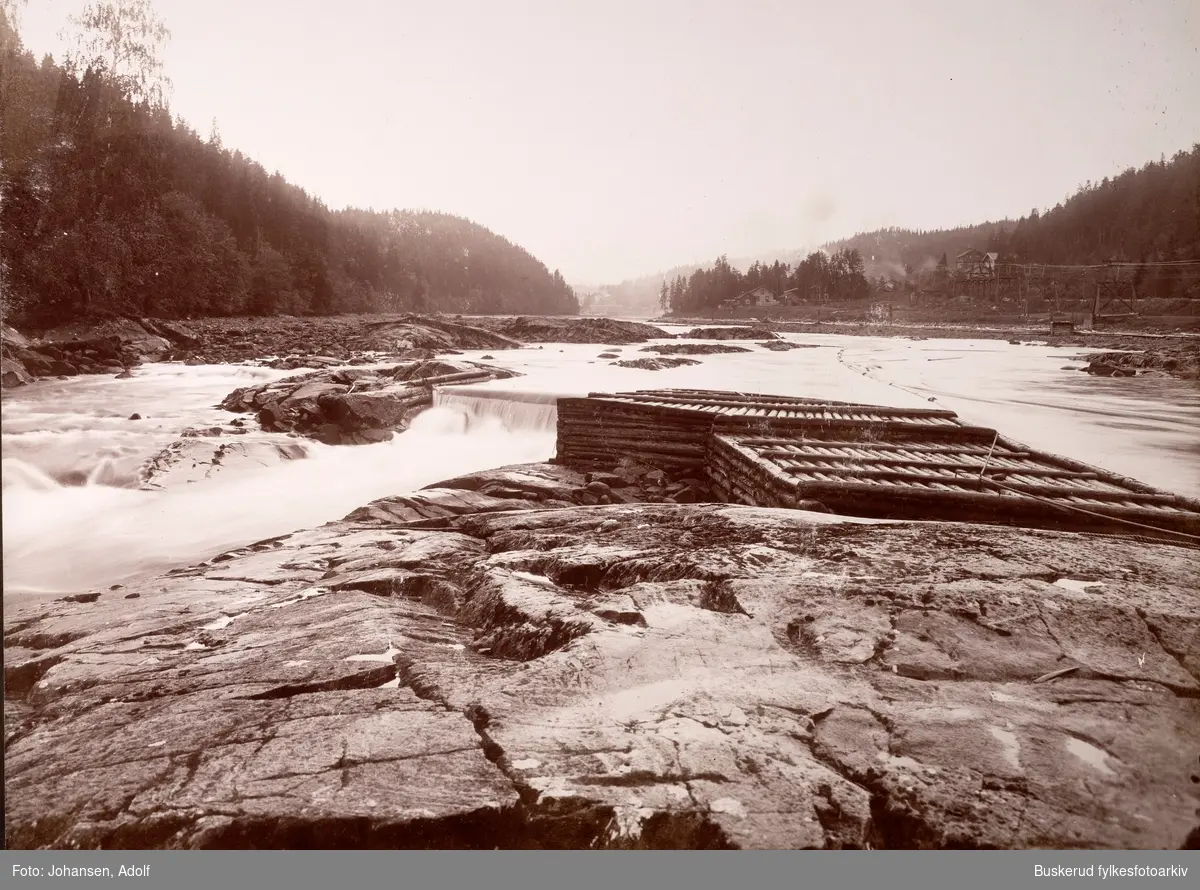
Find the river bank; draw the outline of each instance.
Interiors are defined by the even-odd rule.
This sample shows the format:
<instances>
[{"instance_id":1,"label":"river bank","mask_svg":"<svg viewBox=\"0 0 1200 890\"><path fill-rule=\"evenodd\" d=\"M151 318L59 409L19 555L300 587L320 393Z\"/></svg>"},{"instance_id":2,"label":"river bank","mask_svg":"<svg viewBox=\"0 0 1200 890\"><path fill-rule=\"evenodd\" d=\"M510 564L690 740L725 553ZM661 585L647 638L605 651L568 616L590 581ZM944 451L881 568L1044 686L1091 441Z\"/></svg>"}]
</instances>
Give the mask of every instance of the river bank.
<instances>
[{"instance_id":1,"label":"river bank","mask_svg":"<svg viewBox=\"0 0 1200 890\"><path fill-rule=\"evenodd\" d=\"M444 847L639 848L1179 848L1197 819L1194 785L1200 733L1200 607L1194 551L1102 537L944 524L875 523L810 513L708 504L648 503L634 479L590 479L563 467L538 463L476 474L370 504L331 524L255 544L141 583L5 610L7 843L16 848Z\"/></svg>"},{"instance_id":2,"label":"river bank","mask_svg":"<svg viewBox=\"0 0 1200 890\"><path fill-rule=\"evenodd\" d=\"M129 318L66 326L32 338L9 328L3 329L3 384L8 390L40 378L94 374L125 375L145 361L176 361L192 365L256 362L277 369L364 365L386 360L418 360L482 349L506 350L534 344L565 343L624 346L688 335L669 333L657 325L710 328L704 339L769 339L775 333L1032 342L1090 350L1086 357L1105 376L1159 375L1185 380L1200 380L1200 335L1183 332L1081 330L1050 334L1045 326L981 324L913 324L870 321L817 322L771 319L661 318L653 324L592 317L552 317L365 315L304 318L285 316L194 319L184 322ZM676 346L680 354L715 353L716 347ZM777 341L769 348L787 350L795 345Z\"/></svg>"},{"instance_id":3,"label":"river bank","mask_svg":"<svg viewBox=\"0 0 1200 890\"><path fill-rule=\"evenodd\" d=\"M480 316L476 317L401 314L306 317L281 316L190 319L182 322L140 318L118 318L75 323L32 335L2 327L3 386L8 390L40 378L64 378L84 374L122 375L146 361L171 361L189 364L259 363L277 370L367 364L389 359L425 359L475 349L513 349L529 344L554 342L627 345L665 336L660 329L637 322L569 317Z\"/></svg>"}]
</instances>

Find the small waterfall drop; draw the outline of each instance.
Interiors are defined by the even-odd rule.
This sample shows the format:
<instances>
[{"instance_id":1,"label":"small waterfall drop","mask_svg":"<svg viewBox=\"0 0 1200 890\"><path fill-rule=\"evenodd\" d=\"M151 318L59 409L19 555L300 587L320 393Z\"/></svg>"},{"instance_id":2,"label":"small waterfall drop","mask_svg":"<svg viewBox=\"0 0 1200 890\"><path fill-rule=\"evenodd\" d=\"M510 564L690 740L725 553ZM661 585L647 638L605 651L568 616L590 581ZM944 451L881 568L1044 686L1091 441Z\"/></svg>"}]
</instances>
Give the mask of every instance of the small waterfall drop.
<instances>
[{"instance_id":1,"label":"small waterfall drop","mask_svg":"<svg viewBox=\"0 0 1200 890\"><path fill-rule=\"evenodd\" d=\"M464 431L470 431L483 423L490 425L498 423L504 430L511 432L553 433L557 423L557 394L494 389L468 386L436 388L433 397L433 406L459 412L465 419Z\"/></svg>"}]
</instances>

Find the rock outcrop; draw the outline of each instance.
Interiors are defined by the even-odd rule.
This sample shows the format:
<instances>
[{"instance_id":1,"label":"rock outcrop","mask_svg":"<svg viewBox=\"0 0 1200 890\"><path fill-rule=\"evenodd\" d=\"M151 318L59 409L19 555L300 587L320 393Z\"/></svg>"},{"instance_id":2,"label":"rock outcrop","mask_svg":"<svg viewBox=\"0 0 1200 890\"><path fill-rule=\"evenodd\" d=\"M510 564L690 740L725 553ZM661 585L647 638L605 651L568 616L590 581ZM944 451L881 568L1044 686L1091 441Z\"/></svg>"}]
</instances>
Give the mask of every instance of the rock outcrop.
<instances>
[{"instance_id":1,"label":"rock outcrop","mask_svg":"<svg viewBox=\"0 0 1200 890\"><path fill-rule=\"evenodd\" d=\"M342 521L249 546L143 583L5 610L6 838L9 848L531 848L1178 848L1198 822L1195 775L1200 748L1200 599L1195 551L1102 537L944 524L889 524L716 504L575 506L593 481L563 468L539 465L478 474L359 509Z\"/></svg>"},{"instance_id":2,"label":"rock outcrop","mask_svg":"<svg viewBox=\"0 0 1200 890\"><path fill-rule=\"evenodd\" d=\"M4 332L2 356L5 386L16 386L36 377L123 371L146 359L203 364L259 362L275 368L296 369L368 364L384 360L419 360L479 349L503 350L520 348L526 343L566 342L623 345L669 336L660 329L646 324L601 318L476 317L470 318L407 314L313 317L274 316L243 318L206 318L181 321L125 318L74 323L48 332L41 339L23 338L21 344Z\"/></svg>"},{"instance_id":3,"label":"rock outcrop","mask_svg":"<svg viewBox=\"0 0 1200 890\"><path fill-rule=\"evenodd\" d=\"M329 371L316 371L234 391L222 401L221 408L236 412L254 412L262 429L269 432L294 432L315 438L327 444L366 444L390 440L393 432L405 428L412 417L432 403L432 386L443 383L475 383L516 376L515 372L470 362L418 361L398 364L387 368L345 368Z\"/></svg>"},{"instance_id":4,"label":"rock outcrop","mask_svg":"<svg viewBox=\"0 0 1200 890\"><path fill-rule=\"evenodd\" d=\"M1200 340L1192 339L1174 342L1152 343L1141 351L1111 352L1093 354L1088 356L1089 365L1083 369L1095 376L1165 376L1193 380L1200 379Z\"/></svg>"},{"instance_id":5,"label":"rock outcrop","mask_svg":"<svg viewBox=\"0 0 1200 890\"><path fill-rule=\"evenodd\" d=\"M629 360L614 361L609 364L620 367L647 370L660 370L678 367L701 364L699 360L679 357L658 357Z\"/></svg>"},{"instance_id":6,"label":"rock outcrop","mask_svg":"<svg viewBox=\"0 0 1200 890\"><path fill-rule=\"evenodd\" d=\"M4 325L2 335L3 385L7 387L22 385L40 377L59 377L102 373L120 375L144 361L166 359L176 347L194 342L194 335L181 325L170 322L117 318L96 322L77 322L48 331L39 338L31 339Z\"/></svg>"},{"instance_id":7,"label":"rock outcrop","mask_svg":"<svg viewBox=\"0 0 1200 890\"><path fill-rule=\"evenodd\" d=\"M46 331L40 338L41 343L75 351L81 344L116 343L124 353L143 359L159 357L171 349L173 340L152 332L139 321L129 318L118 318L97 322L76 322Z\"/></svg>"},{"instance_id":8,"label":"rock outcrop","mask_svg":"<svg viewBox=\"0 0 1200 890\"><path fill-rule=\"evenodd\" d=\"M35 379L26 366L24 359L29 350L30 342L24 335L7 325L0 324L0 385L7 389L27 384Z\"/></svg>"},{"instance_id":9,"label":"rock outcrop","mask_svg":"<svg viewBox=\"0 0 1200 890\"><path fill-rule=\"evenodd\" d=\"M681 339L721 340L774 340L781 339L774 331L766 327L731 326L721 327L697 328L685 334L681 335Z\"/></svg>"},{"instance_id":10,"label":"rock outcrop","mask_svg":"<svg viewBox=\"0 0 1200 890\"><path fill-rule=\"evenodd\" d=\"M595 317L502 317L474 317L470 319L471 323L526 343L590 343L614 345L627 345L670 336L661 329L648 324Z\"/></svg>"},{"instance_id":11,"label":"rock outcrop","mask_svg":"<svg viewBox=\"0 0 1200 890\"><path fill-rule=\"evenodd\" d=\"M757 345L765 349L778 352L809 348L818 348L818 344L802 344L780 339L776 340L770 340L758 343Z\"/></svg>"},{"instance_id":12,"label":"rock outcrop","mask_svg":"<svg viewBox=\"0 0 1200 890\"><path fill-rule=\"evenodd\" d=\"M148 460L140 469L138 479L140 487L148 489L163 489L210 479L219 474L223 475L274 466L284 462L308 458L308 454L300 442L284 440L280 441L246 436L232 437L249 432L243 428L214 427L209 429L189 429L184 431L180 439L172 443Z\"/></svg>"},{"instance_id":13,"label":"rock outcrop","mask_svg":"<svg viewBox=\"0 0 1200 890\"><path fill-rule=\"evenodd\" d=\"M1080 369L1093 376L1112 377L1127 377L1136 376L1137 372L1134 368L1115 365L1105 361L1097 360L1093 360L1086 366Z\"/></svg>"},{"instance_id":14,"label":"rock outcrop","mask_svg":"<svg viewBox=\"0 0 1200 890\"><path fill-rule=\"evenodd\" d=\"M703 355L737 353L747 353L753 351L745 347L715 343L692 344L684 343L643 346L641 352L652 352L661 355Z\"/></svg>"},{"instance_id":15,"label":"rock outcrop","mask_svg":"<svg viewBox=\"0 0 1200 890\"><path fill-rule=\"evenodd\" d=\"M273 356L264 363L279 368L323 367L344 364L362 364L386 358L410 357L414 359L466 349L506 349L520 347L520 343L484 329L440 318L410 315L367 315L303 318L286 316L240 319L203 319L190 322L198 337L198 343L172 354L173 358L209 363L257 361L264 356Z\"/></svg>"}]
</instances>

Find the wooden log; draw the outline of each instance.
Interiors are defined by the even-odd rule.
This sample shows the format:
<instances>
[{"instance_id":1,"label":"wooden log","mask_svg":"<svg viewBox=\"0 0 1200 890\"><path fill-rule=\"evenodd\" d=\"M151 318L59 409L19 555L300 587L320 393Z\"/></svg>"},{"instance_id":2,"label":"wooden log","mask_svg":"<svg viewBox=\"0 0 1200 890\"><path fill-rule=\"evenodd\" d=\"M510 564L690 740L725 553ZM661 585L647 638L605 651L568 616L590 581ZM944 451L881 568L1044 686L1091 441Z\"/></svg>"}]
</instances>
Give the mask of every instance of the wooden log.
<instances>
[{"instance_id":1,"label":"wooden log","mask_svg":"<svg viewBox=\"0 0 1200 890\"><path fill-rule=\"evenodd\" d=\"M799 487L798 492L824 501L828 498L852 504L861 497L864 502L879 501L896 504L919 504L923 510L943 514L952 513L960 508L976 508L1001 514L1016 509L1043 513L1054 511L1078 518L1081 514L1070 504L1051 499L983 492L956 492L944 493L910 488L905 490L897 486L874 486L864 483L836 481L827 483L808 483ZM1174 529L1200 529L1200 514L1183 512L1173 515L1155 513L1136 507L1122 507L1112 503L1085 508L1101 516L1144 522Z\"/></svg>"},{"instance_id":2,"label":"wooden log","mask_svg":"<svg viewBox=\"0 0 1200 890\"><path fill-rule=\"evenodd\" d=\"M837 478L814 471L815 482L802 482L779 470L777 475L792 485L807 489L817 487L824 489L830 488L848 493L867 494L874 498L886 493L892 497L906 497L920 491L921 481L917 480L917 486L888 486L874 485L845 477ZM949 491L938 495L959 503L966 503L981 498L998 506L1003 497L999 494L998 483L991 483L987 480L967 479L954 481L956 487L977 489L976 491ZM1098 492L1086 491L1087 496L1092 500L1106 502L1110 505L1099 509L1103 512L1138 510L1134 508L1118 506L1123 501L1136 500L1167 502L1163 496L1120 492ZM1051 499L1060 498L1073 493L1056 486L1026 486L1016 485L1011 488L1018 493L1037 495ZM744 464L743 471L748 471L755 461L753 452L725 441L721 445L737 454ZM978 489L987 489L996 492L990 494Z\"/></svg>"},{"instance_id":3,"label":"wooden log","mask_svg":"<svg viewBox=\"0 0 1200 890\"><path fill-rule=\"evenodd\" d=\"M607 398L659 399L680 404L725 407L751 406L765 410L793 408L803 410L830 409L840 411L859 409L865 413L895 416L919 416L956 420L957 416L955 412L943 409L916 408L910 409L819 399L770 395L744 394L697 390L654 390L614 394L603 396Z\"/></svg>"},{"instance_id":4,"label":"wooden log","mask_svg":"<svg viewBox=\"0 0 1200 890\"><path fill-rule=\"evenodd\" d=\"M954 421L958 416L953 412L934 409L901 409L897 408L823 403L798 404L767 399L751 401L738 401L723 399L669 399L681 407L745 409L764 412L777 412L785 410L816 416L831 414L835 416L860 415L854 419L863 420L868 416L941 419Z\"/></svg>"},{"instance_id":5,"label":"wooden log","mask_svg":"<svg viewBox=\"0 0 1200 890\"><path fill-rule=\"evenodd\" d=\"M1200 513L1200 499L1166 492L1160 490L1134 479L1109 471L1094 467L1079 461L1059 455L1039 451L1038 456L1048 463L1059 465L1066 468L1087 472L1095 472L1099 479L1129 490L1150 494L1167 495L1173 498L1175 505ZM1033 450L1028 447L1005 436L998 436L997 445L1003 444L1006 448L1020 450Z\"/></svg>"},{"instance_id":6,"label":"wooden log","mask_svg":"<svg viewBox=\"0 0 1200 890\"><path fill-rule=\"evenodd\" d=\"M941 443L958 442L990 442L996 434L992 429L962 425L945 428L897 421L889 421L882 423L865 423L840 419L812 421L783 418L753 421L733 417L717 418L715 429L723 433L735 433L743 430L784 431L802 431L807 435L812 431L820 431L828 433L857 433L859 442L877 440L893 440L903 434L927 440L933 439Z\"/></svg>"},{"instance_id":7,"label":"wooden log","mask_svg":"<svg viewBox=\"0 0 1200 890\"><path fill-rule=\"evenodd\" d=\"M985 466L982 459L975 461L927 461L918 459L883 457L840 458L836 455L819 461L815 455L799 454L783 449L764 449L754 448L755 452L768 460L785 460L798 464L819 464L827 467L852 471L857 467L908 467L933 470L960 470L978 474ZM1089 480L1098 480L1098 473L1055 468L1033 466L1018 470L989 467L987 473L1002 473L1013 477L1019 474L1037 477Z\"/></svg>"},{"instance_id":8,"label":"wooden log","mask_svg":"<svg viewBox=\"0 0 1200 890\"><path fill-rule=\"evenodd\" d=\"M860 440L837 440L811 439L805 436L747 436L736 433L722 431L716 435L736 438L745 445L755 447L777 443L802 447L839 448L860 448L869 447L871 451L911 451L915 453L944 454L987 454L988 447L967 443L953 445L925 442L874 442L866 445ZM1027 458L1031 456L1031 452L1001 452L998 448L996 454L1008 457Z\"/></svg>"}]
</instances>

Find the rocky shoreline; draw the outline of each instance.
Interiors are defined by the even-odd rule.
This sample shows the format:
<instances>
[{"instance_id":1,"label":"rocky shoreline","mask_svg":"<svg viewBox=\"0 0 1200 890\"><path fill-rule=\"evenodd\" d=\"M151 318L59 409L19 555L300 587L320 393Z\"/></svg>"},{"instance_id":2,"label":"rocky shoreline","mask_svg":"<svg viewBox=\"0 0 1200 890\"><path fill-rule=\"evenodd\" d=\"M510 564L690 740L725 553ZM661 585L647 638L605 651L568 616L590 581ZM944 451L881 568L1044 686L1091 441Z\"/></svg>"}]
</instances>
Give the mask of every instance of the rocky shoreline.
<instances>
[{"instance_id":1,"label":"rocky shoreline","mask_svg":"<svg viewBox=\"0 0 1200 890\"><path fill-rule=\"evenodd\" d=\"M374 363L385 360L422 360L470 349L520 349L531 343L561 342L627 345L669 336L659 328L639 323L594 318L462 317L403 315L360 315L306 318L284 316L199 319L177 322L149 319L123 318L69 325L32 337L5 326L0 331L3 387L23 386L38 378L99 374L123 375L144 361L178 361L193 365L256 362L277 369L321 368Z\"/></svg>"},{"instance_id":2,"label":"rocky shoreline","mask_svg":"<svg viewBox=\"0 0 1200 890\"><path fill-rule=\"evenodd\" d=\"M367 505L338 522L255 544L135 585L4 610L7 842L11 848L411 848L1176 848L1196 844L1200 744L1200 611L1196 551L1114 538L938 523L878 523L797 511L671 502L702 497L633 467L598 478L543 463L479 473Z\"/></svg>"},{"instance_id":3,"label":"rocky shoreline","mask_svg":"<svg viewBox=\"0 0 1200 890\"><path fill-rule=\"evenodd\" d=\"M1160 376L1188 380L1200 379L1200 337L1184 334L1117 333L1088 331L1052 335L1032 328L937 325L771 321L693 329L675 336L651 324L587 317L538 318L523 317L363 316L304 318L281 316L250 318L209 318L182 322L128 318L67 326L32 338L5 326L0 332L3 387L14 388L39 378L97 374L126 375L142 361L181 361L189 364L258 363L277 369L324 368L365 365L390 360L426 360L470 349L515 349L538 343L561 342L621 346L674 337L715 341L710 344L672 344L644 348L664 356L706 355L745 350L719 341L756 341L758 347L781 352L805 346L778 338L778 332L925 338L1005 339L1012 343L1037 342L1084 349L1085 370L1100 376ZM662 319L663 324L712 325L712 319ZM643 361L633 367L672 367L683 363Z\"/></svg>"}]
</instances>

